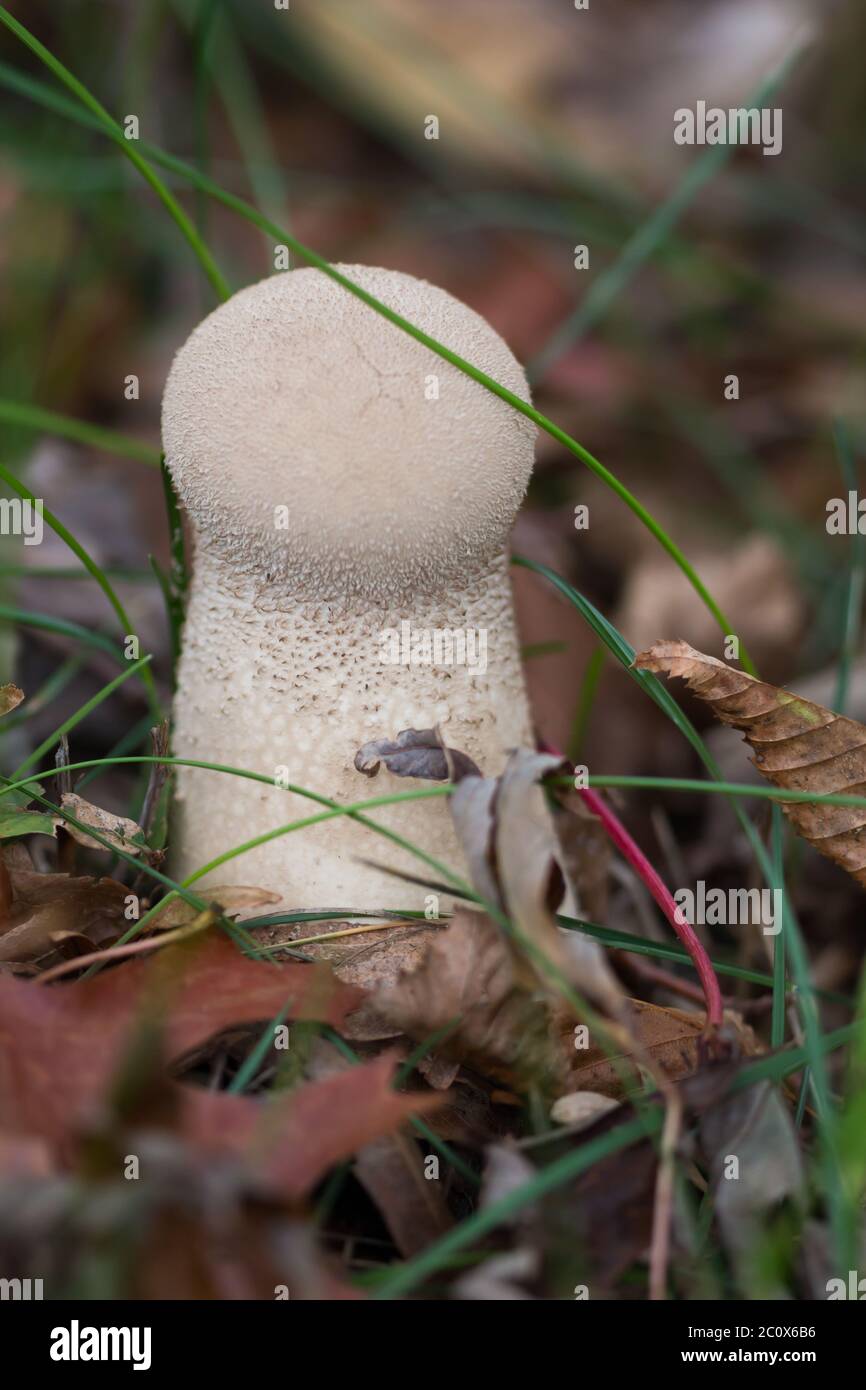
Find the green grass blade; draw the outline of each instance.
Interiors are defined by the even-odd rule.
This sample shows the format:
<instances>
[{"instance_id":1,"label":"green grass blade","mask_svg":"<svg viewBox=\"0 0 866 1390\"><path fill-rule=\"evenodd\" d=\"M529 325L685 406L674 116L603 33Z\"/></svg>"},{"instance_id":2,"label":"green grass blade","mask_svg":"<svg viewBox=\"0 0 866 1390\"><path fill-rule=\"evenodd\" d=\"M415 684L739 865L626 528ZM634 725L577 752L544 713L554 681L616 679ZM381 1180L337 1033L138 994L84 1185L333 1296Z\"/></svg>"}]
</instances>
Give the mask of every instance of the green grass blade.
<instances>
[{"instance_id":1,"label":"green grass blade","mask_svg":"<svg viewBox=\"0 0 866 1390\"><path fill-rule=\"evenodd\" d=\"M659 1108L627 1122L592 1140L541 1169L532 1179L504 1197L477 1211L415 1257L398 1266L382 1280L372 1295L377 1299L389 1299L405 1295L443 1267L455 1253L472 1244L540 1198L574 1180L598 1161L660 1130L663 1111Z\"/></svg>"},{"instance_id":2,"label":"green grass blade","mask_svg":"<svg viewBox=\"0 0 866 1390\"><path fill-rule=\"evenodd\" d=\"M784 1045L787 996L786 967L786 946L783 914L779 932L773 939L773 993L770 1040L772 1048L777 1049ZM775 802L772 807L772 859L774 875L773 889L785 894L783 855L784 841L784 829L781 807Z\"/></svg>"},{"instance_id":3,"label":"green grass blade","mask_svg":"<svg viewBox=\"0 0 866 1390\"><path fill-rule=\"evenodd\" d=\"M0 604L0 621L47 631L73 639L82 644L106 652L117 661L124 661L123 653L117 642L101 632L88 629L76 623L48 615L3 604Z\"/></svg>"},{"instance_id":4,"label":"green grass blade","mask_svg":"<svg viewBox=\"0 0 866 1390\"><path fill-rule=\"evenodd\" d=\"M605 659L605 647L600 643L592 653L587 663L582 681L567 750L567 755L573 763L578 761L591 716Z\"/></svg>"},{"instance_id":5,"label":"green grass blade","mask_svg":"<svg viewBox=\"0 0 866 1390\"><path fill-rule=\"evenodd\" d=\"M833 710L843 715L847 702L852 664L859 651L859 636L866 576L866 537L857 532L851 539L847 590L844 609L842 646L840 654ZM835 425L834 436L836 450L846 488L854 493L858 491L857 469L852 455L849 436L844 423L840 421Z\"/></svg>"},{"instance_id":6,"label":"green grass blade","mask_svg":"<svg viewBox=\"0 0 866 1390\"><path fill-rule=\"evenodd\" d=\"M146 664L153 659L148 655L134 663L103 687L64 721L35 748L14 772L13 779L20 779L31 768L37 765L43 756L58 743L64 735L68 733L97 708L131 677L139 673Z\"/></svg>"},{"instance_id":7,"label":"green grass blade","mask_svg":"<svg viewBox=\"0 0 866 1390\"><path fill-rule=\"evenodd\" d=\"M110 582L101 568L62 522L42 503L40 507L42 517L59 537L76 556L104 593L117 618L125 638L135 635L131 620ZM152 672L146 662L137 662L135 669L141 673L142 681L146 688L153 713L157 720L162 717ZM0 464L0 479L22 498L36 504L37 500L32 492Z\"/></svg>"},{"instance_id":8,"label":"green grass blade","mask_svg":"<svg viewBox=\"0 0 866 1390\"><path fill-rule=\"evenodd\" d=\"M125 457L152 467L158 467L160 459L159 449L121 433L110 430L52 411L0 398L0 422L69 439L101 451Z\"/></svg>"},{"instance_id":9,"label":"green grass blade","mask_svg":"<svg viewBox=\"0 0 866 1390\"><path fill-rule=\"evenodd\" d=\"M711 146L691 164L672 193L633 234L615 261L596 277L579 305L530 364L530 380L538 380L603 316L638 271L667 238L700 191L728 160L737 145L733 143ZM746 105L760 108L766 104L788 75L806 45L801 44L782 61L760 86L754 97Z\"/></svg>"},{"instance_id":10,"label":"green grass blade","mask_svg":"<svg viewBox=\"0 0 866 1390\"><path fill-rule=\"evenodd\" d=\"M176 224L199 261L217 296L224 301L231 292L208 249L190 220L148 161L136 150L134 141L127 140L121 126L79 80L22 24L0 5L0 20L52 73L98 121L150 186Z\"/></svg>"}]
</instances>

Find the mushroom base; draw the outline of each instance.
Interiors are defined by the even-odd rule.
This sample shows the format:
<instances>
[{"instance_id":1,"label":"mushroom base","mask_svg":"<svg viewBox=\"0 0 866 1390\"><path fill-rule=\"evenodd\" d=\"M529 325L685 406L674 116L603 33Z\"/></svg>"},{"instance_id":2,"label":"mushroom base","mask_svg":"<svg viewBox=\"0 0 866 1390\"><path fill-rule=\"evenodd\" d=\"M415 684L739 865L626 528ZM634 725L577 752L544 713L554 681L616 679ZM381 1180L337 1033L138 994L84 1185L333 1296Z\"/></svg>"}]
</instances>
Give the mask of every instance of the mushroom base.
<instances>
[{"instance_id":1,"label":"mushroom base","mask_svg":"<svg viewBox=\"0 0 866 1390\"><path fill-rule=\"evenodd\" d=\"M373 782L356 771L353 758L362 744L412 728L440 726L446 743L466 753L486 775L500 773L509 749L531 743L531 726L514 623L506 555L454 592L414 600L405 606L364 606L358 601L299 601L240 574L214 551L198 548L174 708L173 749L175 756L232 765L274 778L273 786L206 770L178 768L172 870L183 878L243 843L319 812L315 803L285 788L287 783L345 805L422 786L381 769ZM343 911L449 909L449 898L430 904L431 888L392 877L364 860L429 880L438 877L427 864L350 818L338 817L274 838L209 872L200 883L256 885L279 894L284 910L337 909ZM445 797L380 807L366 813L372 822L396 832L465 877L467 864L455 836Z\"/></svg>"}]
</instances>

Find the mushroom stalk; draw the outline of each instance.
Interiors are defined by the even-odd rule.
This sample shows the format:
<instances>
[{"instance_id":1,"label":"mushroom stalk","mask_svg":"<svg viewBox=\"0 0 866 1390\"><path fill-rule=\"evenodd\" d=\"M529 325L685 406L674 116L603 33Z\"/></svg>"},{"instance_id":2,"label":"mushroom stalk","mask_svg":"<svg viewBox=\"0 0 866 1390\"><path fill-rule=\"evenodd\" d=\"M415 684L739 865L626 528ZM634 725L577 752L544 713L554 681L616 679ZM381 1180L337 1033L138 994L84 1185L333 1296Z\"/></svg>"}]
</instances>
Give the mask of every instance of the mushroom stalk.
<instances>
[{"instance_id":1,"label":"mushroom stalk","mask_svg":"<svg viewBox=\"0 0 866 1390\"><path fill-rule=\"evenodd\" d=\"M273 277L236 295L199 325L175 359L164 396L163 429L167 462L193 529L194 562L174 711L173 746L178 756L230 763L275 777L274 789L194 769L178 769L174 872L185 875L238 844L304 814L282 788L288 781L347 804L362 798L367 784L354 768L354 754L366 741L439 724L448 743L467 753L485 773L499 772L509 749L532 740L507 570L507 537L531 471L534 429L525 418L313 269ZM359 862L372 859L415 876L429 874L418 860L343 816L268 843L216 871L208 883L243 881L278 892L286 908L424 908L427 891ZM524 375L505 344L479 316L442 291L406 275L363 267L341 268L365 288L528 400ZM466 867L444 800L377 808L370 815L462 874ZM384 770L380 775L398 791L406 786Z\"/></svg>"}]
</instances>

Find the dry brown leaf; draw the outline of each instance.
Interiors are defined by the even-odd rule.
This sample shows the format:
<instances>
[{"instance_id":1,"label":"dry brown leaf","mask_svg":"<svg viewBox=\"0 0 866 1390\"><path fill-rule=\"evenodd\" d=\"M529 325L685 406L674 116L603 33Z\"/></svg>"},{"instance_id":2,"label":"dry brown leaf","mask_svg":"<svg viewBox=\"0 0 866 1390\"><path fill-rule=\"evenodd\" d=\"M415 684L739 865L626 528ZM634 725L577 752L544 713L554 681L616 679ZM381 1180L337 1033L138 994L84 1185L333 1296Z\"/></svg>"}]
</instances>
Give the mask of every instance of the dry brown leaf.
<instances>
[{"instance_id":1,"label":"dry brown leaf","mask_svg":"<svg viewBox=\"0 0 866 1390\"><path fill-rule=\"evenodd\" d=\"M64 793L61 799L61 807L83 824L96 830L104 841L108 841L113 849L122 849L133 856L148 852L144 831L135 821L106 811L73 793ZM61 817L54 817L54 826L62 826L71 837L85 848L105 851L106 846Z\"/></svg>"},{"instance_id":2,"label":"dry brown leaf","mask_svg":"<svg viewBox=\"0 0 866 1390\"><path fill-rule=\"evenodd\" d=\"M163 1012L165 1053L170 1062L192 1052L223 1031L267 1020L284 1007L291 1018L324 1020L338 1027L358 1001L359 991L336 981L324 965L270 965L245 957L220 933L166 948L151 959L139 958L93 978L59 986L44 986L0 975L0 1115L8 1132L35 1134L63 1146L71 1131L98 1105L140 1022L156 1005Z\"/></svg>"},{"instance_id":3,"label":"dry brown leaf","mask_svg":"<svg viewBox=\"0 0 866 1390\"><path fill-rule=\"evenodd\" d=\"M73 877L63 874L40 874L27 870L14 870L9 875L13 898L7 913L0 922L0 962L19 962L46 957L73 937L86 939L89 949L115 939L126 924L122 913L129 889L111 878Z\"/></svg>"},{"instance_id":4,"label":"dry brown leaf","mask_svg":"<svg viewBox=\"0 0 866 1390\"><path fill-rule=\"evenodd\" d=\"M783 789L829 794L866 795L866 726L790 692L756 679L692 648L683 641L660 641L634 659L636 668L681 677L721 722L741 730L755 753L755 765L770 782ZM797 832L866 887L866 808L783 802L783 810Z\"/></svg>"},{"instance_id":5,"label":"dry brown leaf","mask_svg":"<svg viewBox=\"0 0 866 1390\"><path fill-rule=\"evenodd\" d=\"M379 991L371 1002L377 1013L406 1033L420 1041L456 1021L455 1030L436 1048L441 1054L456 1057L484 1073L513 1081L515 1071L547 1054L545 1070L549 1073L556 1057L548 1037L548 1012L542 1001L529 995L518 981L514 959L499 929L484 915L459 909L446 929L432 940L418 969L402 973L393 987Z\"/></svg>"},{"instance_id":6,"label":"dry brown leaf","mask_svg":"<svg viewBox=\"0 0 866 1390\"><path fill-rule=\"evenodd\" d=\"M418 1252L443 1234L453 1223L443 1192L443 1183L436 1177L428 1179L425 1173L425 1159L414 1139L404 1133L399 1132L368 1143L358 1154L353 1172L378 1208L401 1254L406 1258Z\"/></svg>"},{"instance_id":7,"label":"dry brown leaf","mask_svg":"<svg viewBox=\"0 0 866 1390\"><path fill-rule=\"evenodd\" d=\"M807 1199L801 1147L790 1109L773 1083L766 1082L724 1097L701 1116L699 1133L721 1238L742 1279L754 1279L754 1263L766 1238L766 1222L786 1201L802 1210ZM785 1296L781 1283L765 1295L777 1299ZM729 1164L732 1157L737 1159L736 1181L730 1180Z\"/></svg>"},{"instance_id":8,"label":"dry brown leaf","mask_svg":"<svg viewBox=\"0 0 866 1390\"><path fill-rule=\"evenodd\" d=\"M239 916L243 911L279 902L282 896L262 888L241 886L220 886L204 891L207 902L218 906L224 914ZM155 915L151 924L155 930L163 931L192 923L199 914L193 905L179 898L169 900Z\"/></svg>"},{"instance_id":9,"label":"dry brown leaf","mask_svg":"<svg viewBox=\"0 0 866 1390\"><path fill-rule=\"evenodd\" d=\"M443 923L395 923L380 931L360 931L349 937L338 935L347 928L352 929L359 924L336 921L315 924L315 932L324 936L324 940L306 944L302 950L313 959L327 962L340 980L368 993L344 1025L344 1036L354 1042L368 1042L399 1037L400 1029L387 1021L377 1012L374 1001L376 990L384 990L394 985L402 972L412 970L421 963L428 944L436 932L443 930ZM305 937L309 932L310 924L300 924L280 939L290 946L294 937Z\"/></svg>"},{"instance_id":10,"label":"dry brown leaf","mask_svg":"<svg viewBox=\"0 0 866 1390\"><path fill-rule=\"evenodd\" d=\"M698 1041L705 1025L705 1015L672 1008L664 1008L639 1000L631 1000L631 1033L637 1040L641 1051L636 1063L631 1051L624 1050L609 1056L602 1047L594 1045L584 1050L573 1048L573 1036L563 1033L563 1043L571 1046L572 1069L569 1078L569 1090L574 1091L597 1092L615 1098L624 1097L627 1082L640 1082L640 1065L649 1061L670 1080L679 1080L695 1071L698 1064ZM738 1035L743 1052L749 1054L758 1050L752 1032L733 1013L726 1013L725 1019Z\"/></svg>"},{"instance_id":11,"label":"dry brown leaf","mask_svg":"<svg viewBox=\"0 0 866 1390\"><path fill-rule=\"evenodd\" d=\"M460 1063L440 1057L433 1052L418 1061L417 1069L432 1089L439 1091L446 1091L451 1087L459 1072L460 1068Z\"/></svg>"},{"instance_id":12,"label":"dry brown leaf","mask_svg":"<svg viewBox=\"0 0 866 1390\"><path fill-rule=\"evenodd\" d=\"M558 793L564 804L557 807L554 813L554 825L557 835L566 876L574 884L579 896L583 915L592 921L605 922L608 914L609 882L613 850L609 835L598 818L577 793L563 797L561 788Z\"/></svg>"},{"instance_id":13,"label":"dry brown leaf","mask_svg":"<svg viewBox=\"0 0 866 1390\"><path fill-rule=\"evenodd\" d=\"M24 692L14 684L8 683L0 686L0 716L7 714L16 708L24 699Z\"/></svg>"},{"instance_id":14,"label":"dry brown leaf","mask_svg":"<svg viewBox=\"0 0 866 1390\"><path fill-rule=\"evenodd\" d=\"M413 1114L425 1114L441 1106L441 1097L427 1092L399 1092L394 1089L395 1054L383 1053L370 1062L361 1063L278 1095L267 1107L248 1097L183 1085L176 1087L181 1101L181 1129L190 1142L211 1153L245 1156L268 1186L290 1200L300 1199L318 1183L332 1166L385 1135L399 1129Z\"/></svg>"}]
</instances>

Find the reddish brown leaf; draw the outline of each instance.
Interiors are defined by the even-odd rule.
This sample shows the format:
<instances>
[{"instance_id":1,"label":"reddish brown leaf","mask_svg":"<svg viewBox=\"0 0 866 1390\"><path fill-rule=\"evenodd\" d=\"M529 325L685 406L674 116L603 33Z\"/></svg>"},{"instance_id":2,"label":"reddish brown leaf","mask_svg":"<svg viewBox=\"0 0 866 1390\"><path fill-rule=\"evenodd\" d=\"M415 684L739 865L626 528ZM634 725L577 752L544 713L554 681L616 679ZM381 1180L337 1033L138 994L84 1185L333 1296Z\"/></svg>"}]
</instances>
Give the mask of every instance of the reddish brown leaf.
<instances>
[{"instance_id":1,"label":"reddish brown leaf","mask_svg":"<svg viewBox=\"0 0 866 1390\"><path fill-rule=\"evenodd\" d=\"M336 981L327 966L261 964L245 957L221 934L188 944L167 948L157 958L130 962L85 981L50 988L8 977L0 977L0 1123L13 1131L35 1133L60 1141L102 1094L144 1009L164 1011L166 1055L171 1061L225 1029L269 1019L287 1005L290 1017L319 1020L338 1026L359 1000L359 991Z\"/></svg>"},{"instance_id":2,"label":"reddish brown leaf","mask_svg":"<svg viewBox=\"0 0 866 1390\"><path fill-rule=\"evenodd\" d=\"M210 1152L239 1154L249 1158L265 1182L286 1198L296 1200L306 1195L334 1164L350 1156L376 1140L399 1129L409 1116L441 1105L439 1095L399 1093L392 1089L396 1058L385 1054L368 1063L360 1064L280 1096L266 1106L249 1098L182 1086L181 1127L188 1141Z\"/></svg>"}]
</instances>

